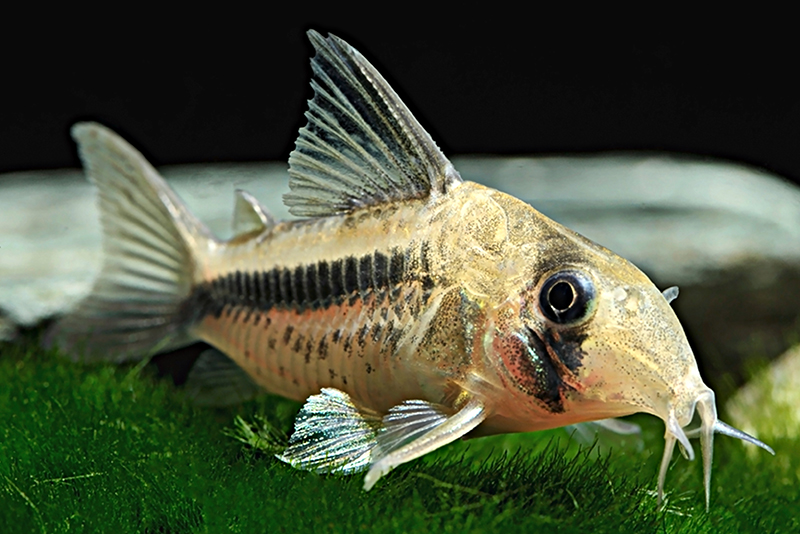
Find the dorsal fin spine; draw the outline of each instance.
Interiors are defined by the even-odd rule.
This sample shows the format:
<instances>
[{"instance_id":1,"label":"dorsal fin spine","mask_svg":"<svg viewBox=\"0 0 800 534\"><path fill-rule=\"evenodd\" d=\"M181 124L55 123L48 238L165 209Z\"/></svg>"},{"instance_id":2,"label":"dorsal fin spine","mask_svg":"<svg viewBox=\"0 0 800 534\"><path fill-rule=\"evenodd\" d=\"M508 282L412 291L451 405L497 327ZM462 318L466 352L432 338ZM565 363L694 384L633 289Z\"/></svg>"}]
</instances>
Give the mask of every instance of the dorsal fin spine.
<instances>
[{"instance_id":1,"label":"dorsal fin spine","mask_svg":"<svg viewBox=\"0 0 800 534\"><path fill-rule=\"evenodd\" d=\"M324 38L312 30L308 35L316 51L312 64L314 97L310 101L306 116L309 122L300 130L295 149L290 156L290 192L283 199L294 215L316 217L346 213L364 207L412 199L437 198L461 182L460 176L389 85L363 56L335 35Z\"/></svg>"}]
</instances>

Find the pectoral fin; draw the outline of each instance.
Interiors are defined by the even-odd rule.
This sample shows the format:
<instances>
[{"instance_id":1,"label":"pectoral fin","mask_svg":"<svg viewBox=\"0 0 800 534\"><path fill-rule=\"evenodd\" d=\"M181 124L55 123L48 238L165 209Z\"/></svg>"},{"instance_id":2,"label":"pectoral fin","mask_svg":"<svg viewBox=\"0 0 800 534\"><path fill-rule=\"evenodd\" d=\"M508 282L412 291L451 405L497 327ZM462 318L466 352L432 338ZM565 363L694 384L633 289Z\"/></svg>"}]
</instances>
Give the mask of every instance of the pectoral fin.
<instances>
[{"instance_id":1,"label":"pectoral fin","mask_svg":"<svg viewBox=\"0 0 800 534\"><path fill-rule=\"evenodd\" d=\"M359 406L344 392L331 388L323 388L320 394L311 396L298 414L288 448L277 458L297 468L322 473L348 474L368 469L363 489L368 490L394 467L417 458L462 437L482 422L487 414L483 401L471 398L460 410L453 410L445 406L420 400L408 400L394 407L382 418L374 412Z\"/></svg>"},{"instance_id":2,"label":"pectoral fin","mask_svg":"<svg viewBox=\"0 0 800 534\"><path fill-rule=\"evenodd\" d=\"M381 425L380 415L357 406L347 394L339 390L331 388L323 388L320 394L309 397L297 416L294 431L290 438L288 449L276 457L296 468L322 473L332 473L349 474L366 469L370 464L372 451L377 444L377 432Z\"/></svg>"},{"instance_id":3,"label":"pectoral fin","mask_svg":"<svg viewBox=\"0 0 800 534\"><path fill-rule=\"evenodd\" d=\"M605 419L577 424L564 427L577 442L587 446L595 442L599 444L601 448L625 446L640 450L645 446L641 434L641 426L618 419Z\"/></svg>"}]
</instances>

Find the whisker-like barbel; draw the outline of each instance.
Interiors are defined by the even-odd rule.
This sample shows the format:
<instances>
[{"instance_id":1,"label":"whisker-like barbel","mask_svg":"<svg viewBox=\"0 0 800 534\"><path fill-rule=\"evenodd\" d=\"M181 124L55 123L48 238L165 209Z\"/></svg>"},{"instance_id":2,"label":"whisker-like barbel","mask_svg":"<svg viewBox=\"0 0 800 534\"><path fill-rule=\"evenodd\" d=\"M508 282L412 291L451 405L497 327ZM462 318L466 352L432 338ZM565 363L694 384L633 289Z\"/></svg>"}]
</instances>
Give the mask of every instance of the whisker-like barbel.
<instances>
[{"instance_id":1,"label":"whisker-like barbel","mask_svg":"<svg viewBox=\"0 0 800 534\"><path fill-rule=\"evenodd\" d=\"M701 427L685 431L679 427L676 419L671 419L672 424L668 424L668 428L665 438L665 449L660 466L658 485L658 497L659 503L663 502L663 490L667 472L676 440L680 441L688 452L688 460L694 460L694 453L687 439L700 438L703 462L705 500L707 510L710 504L710 497L714 434L716 433L736 438L759 447L774 455L774 451L771 447L750 435L727 424L718 419L714 399L714 393L710 390L706 390L698 397L696 406L701 420Z\"/></svg>"}]
</instances>

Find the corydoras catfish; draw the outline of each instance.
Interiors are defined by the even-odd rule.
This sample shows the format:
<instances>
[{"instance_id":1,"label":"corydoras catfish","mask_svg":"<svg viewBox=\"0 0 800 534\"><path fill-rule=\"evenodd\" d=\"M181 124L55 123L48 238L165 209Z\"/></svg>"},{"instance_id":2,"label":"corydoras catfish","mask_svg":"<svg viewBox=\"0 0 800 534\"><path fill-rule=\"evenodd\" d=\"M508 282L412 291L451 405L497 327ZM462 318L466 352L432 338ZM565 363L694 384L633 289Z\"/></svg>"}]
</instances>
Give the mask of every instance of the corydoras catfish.
<instances>
[{"instance_id":1,"label":"corydoras catfish","mask_svg":"<svg viewBox=\"0 0 800 534\"><path fill-rule=\"evenodd\" d=\"M108 129L93 123L80 123L71 130L90 180L98 187L105 261L90 295L56 325L49 338L80 360L135 360L202 339L215 348L203 353L190 377L194 390L226 402L259 388L305 402L282 460L305 470L346 473L366 470L365 490L393 468L463 437L539 430L645 412L664 420L666 443L658 481L659 498L676 441L692 459L691 437L700 437L708 505L714 432L772 449L717 419L714 392L702 381L693 353L668 299L640 270L624 259L551 220L517 198L463 179L383 78L364 57L341 39L310 31L314 95L289 161L290 191L283 200L300 220L277 222L249 193L237 192L233 239L217 240L188 209L141 154ZM702 422L697 429L687 430L696 409Z\"/></svg>"}]
</instances>

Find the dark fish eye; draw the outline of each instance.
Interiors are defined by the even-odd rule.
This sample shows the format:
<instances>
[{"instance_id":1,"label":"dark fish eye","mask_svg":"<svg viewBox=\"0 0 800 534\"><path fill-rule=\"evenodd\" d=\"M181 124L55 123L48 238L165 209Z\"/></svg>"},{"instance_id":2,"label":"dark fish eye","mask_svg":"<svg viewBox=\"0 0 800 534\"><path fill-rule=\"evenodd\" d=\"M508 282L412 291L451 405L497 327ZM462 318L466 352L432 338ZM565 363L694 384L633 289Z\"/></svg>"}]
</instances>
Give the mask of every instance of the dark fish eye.
<instances>
[{"instance_id":1,"label":"dark fish eye","mask_svg":"<svg viewBox=\"0 0 800 534\"><path fill-rule=\"evenodd\" d=\"M548 320L558 324L567 324L576 322L588 317L593 308L595 293L593 282L585 275L577 271L567 270L552 274L542 285L539 297L539 306L542 313Z\"/></svg>"}]
</instances>

